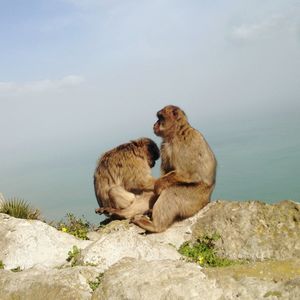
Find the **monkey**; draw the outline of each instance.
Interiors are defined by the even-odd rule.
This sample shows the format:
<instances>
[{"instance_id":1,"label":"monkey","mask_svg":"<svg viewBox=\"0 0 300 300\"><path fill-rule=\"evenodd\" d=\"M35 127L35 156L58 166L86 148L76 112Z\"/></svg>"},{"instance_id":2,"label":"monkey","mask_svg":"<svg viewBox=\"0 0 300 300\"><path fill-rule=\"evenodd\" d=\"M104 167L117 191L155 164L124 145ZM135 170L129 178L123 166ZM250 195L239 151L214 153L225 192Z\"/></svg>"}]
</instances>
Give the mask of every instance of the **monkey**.
<instances>
[{"instance_id":1,"label":"monkey","mask_svg":"<svg viewBox=\"0 0 300 300\"><path fill-rule=\"evenodd\" d=\"M137 215L148 215L152 213L152 209L155 202L157 198L154 193L155 192L143 192L142 194L136 195L135 194L135 198L128 207L124 208L114 208L110 207L102 208L98 208L96 209L96 213L104 213L115 219L127 219L131 220ZM117 198L121 196L116 194L117 195L113 196Z\"/></svg>"},{"instance_id":2,"label":"monkey","mask_svg":"<svg viewBox=\"0 0 300 300\"><path fill-rule=\"evenodd\" d=\"M153 127L155 134L163 139L160 150L161 154L161 177L156 180L154 187L154 192L157 199L153 205L152 216L151 220L145 216L141 215L134 216L132 222L149 232L161 232L167 229L178 218L182 219L187 218L192 216L209 203L211 195L215 186L217 161L213 152L205 139L201 133L190 125L186 115L178 106L169 105L157 112L157 121Z\"/></svg>"},{"instance_id":3,"label":"monkey","mask_svg":"<svg viewBox=\"0 0 300 300\"><path fill-rule=\"evenodd\" d=\"M96 213L114 214L115 211L126 209L134 203L134 211L123 211L122 218L130 218L138 213L144 213L149 209L150 201L153 194L155 179L151 174L151 168L154 167L156 161L160 156L160 152L158 147L155 142L148 138L141 138L121 145L103 154L98 161L94 174L94 189L97 200L100 207L95 210Z\"/></svg>"}]
</instances>

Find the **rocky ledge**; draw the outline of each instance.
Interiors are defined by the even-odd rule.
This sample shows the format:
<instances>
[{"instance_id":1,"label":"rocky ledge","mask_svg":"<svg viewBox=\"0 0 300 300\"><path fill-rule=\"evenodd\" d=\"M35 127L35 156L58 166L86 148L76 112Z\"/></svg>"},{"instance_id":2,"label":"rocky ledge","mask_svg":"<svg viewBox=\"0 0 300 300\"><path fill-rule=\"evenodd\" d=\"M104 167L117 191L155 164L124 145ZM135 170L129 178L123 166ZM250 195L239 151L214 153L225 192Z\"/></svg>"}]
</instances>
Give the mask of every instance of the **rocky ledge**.
<instances>
[{"instance_id":1,"label":"rocky ledge","mask_svg":"<svg viewBox=\"0 0 300 300\"><path fill-rule=\"evenodd\" d=\"M0 213L0 299L122 299L275 299L300 299L300 204L292 201L285 201L272 205L256 201L242 202L218 201L211 203L193 217L176 223L164 233L156 234L145 234L136 226L125 221L114 221L97 231L89 233L90 240L83 241L56 229L40 221L17 219ZM196 242L203 237L219 235L214 244L215 251L220 257L242 262L225 267L204 267L181 256L177 250L186 241Z\"/></svg>"}]
</instances>

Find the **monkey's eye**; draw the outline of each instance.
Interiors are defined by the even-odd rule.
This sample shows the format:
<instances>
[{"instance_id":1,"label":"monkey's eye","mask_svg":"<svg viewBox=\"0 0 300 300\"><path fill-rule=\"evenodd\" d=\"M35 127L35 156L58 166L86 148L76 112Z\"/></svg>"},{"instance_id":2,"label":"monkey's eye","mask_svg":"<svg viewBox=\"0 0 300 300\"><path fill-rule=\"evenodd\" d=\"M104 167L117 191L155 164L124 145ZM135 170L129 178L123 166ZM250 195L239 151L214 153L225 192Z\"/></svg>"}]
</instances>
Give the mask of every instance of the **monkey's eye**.
<instances>
[{"instance_id":1,"label":"monkey's eye","mask_svg":"<svg viewBox=\"0 0 300 300\"><path fill-rule=\"evenodd\" d=\"M163 121L164 119L164 117L161 113L157 113L157 116L159 121Z\"/></svg>"}]
</instances>

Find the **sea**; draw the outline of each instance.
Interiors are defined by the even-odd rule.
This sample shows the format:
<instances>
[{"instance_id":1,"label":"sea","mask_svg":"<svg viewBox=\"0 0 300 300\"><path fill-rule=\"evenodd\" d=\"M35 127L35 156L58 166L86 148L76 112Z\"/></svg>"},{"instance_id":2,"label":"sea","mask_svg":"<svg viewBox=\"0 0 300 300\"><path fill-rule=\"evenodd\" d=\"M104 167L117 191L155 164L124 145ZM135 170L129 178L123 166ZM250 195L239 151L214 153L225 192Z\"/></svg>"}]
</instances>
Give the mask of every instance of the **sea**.
<instances>
[{"instance_id":1,"label":"sea","mask_svg":"<svg viewBox=\"0 0 300 300\"><path fill-rule=\"evenodd\" d=\"M193 126L201 131L215 153L218 162L216 186L212 196L212 201L221 200L241 201L256 200L273 203L288 199L300 202L300 123L297 111L282 115L278 113L273 116L255 115L212 119L204 123L199 120L194 120ZM54 158L50 163L36 163L33 159L26 168L15 166L0 174L0 192L7 198L15 197L24 199L39 209L46 220L61 220L67 213L71 212L78 216L82 216L93 224L97 224L104 219L94 213L97 203L94 193L93 184L93 174L97 159L101 153L96 146L85 145L84 150L76 154ZM153 171L154 176L159 176L159 160ZM106 145L102 145L103 150Z\"/></svg>"}]
</instances>

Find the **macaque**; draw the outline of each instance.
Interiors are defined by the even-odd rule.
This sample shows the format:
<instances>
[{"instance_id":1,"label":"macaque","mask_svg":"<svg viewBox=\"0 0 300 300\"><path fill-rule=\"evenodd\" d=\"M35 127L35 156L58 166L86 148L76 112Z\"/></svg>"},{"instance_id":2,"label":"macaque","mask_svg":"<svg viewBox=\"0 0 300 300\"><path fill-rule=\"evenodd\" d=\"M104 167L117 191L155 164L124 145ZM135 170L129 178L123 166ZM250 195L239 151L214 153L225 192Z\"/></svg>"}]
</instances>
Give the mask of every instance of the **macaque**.
<instances>
[{"instance_id":1,"label":"macaque","mask_svg":"<svg viewBox=\"0 0 300 300\"><path fill-rule=\"evenodd\" d=\"M192 216L209 203L215 185L216 173L216 160L214 154L202 134L191 126L188 121L185 113L178 107L170 105L165 107L157 113L158 120L154 125L154 133L162 138L161 151L161 177L155 181L154 192L157 199L153 206L152 215L152 220L142 215L137 215L133 218L132 222L150 232L161 232L165 230L178 218L187 218Z\"/></svg>"},{"instance_id":2,"label":"macaque","mask_svg":"<svg viewBox=\"0 0 300 300\"><path fill-rule=\"evenodd\" d=\"M145 212L149 209L150 199L153 195L155 179L151 174L151 168L155 166L155 161L159 158L160 152L156 144L151 139L145 138L142 138L123 144L103 154L99 160L94 175L94 185L96 198L100 207L96 209L96 213L114 214L115 211L126 209L134 203L136 204L134 213L126 214L119 217L130 218L137 214L141 214Z\"/></svg>"}]
</instances>

